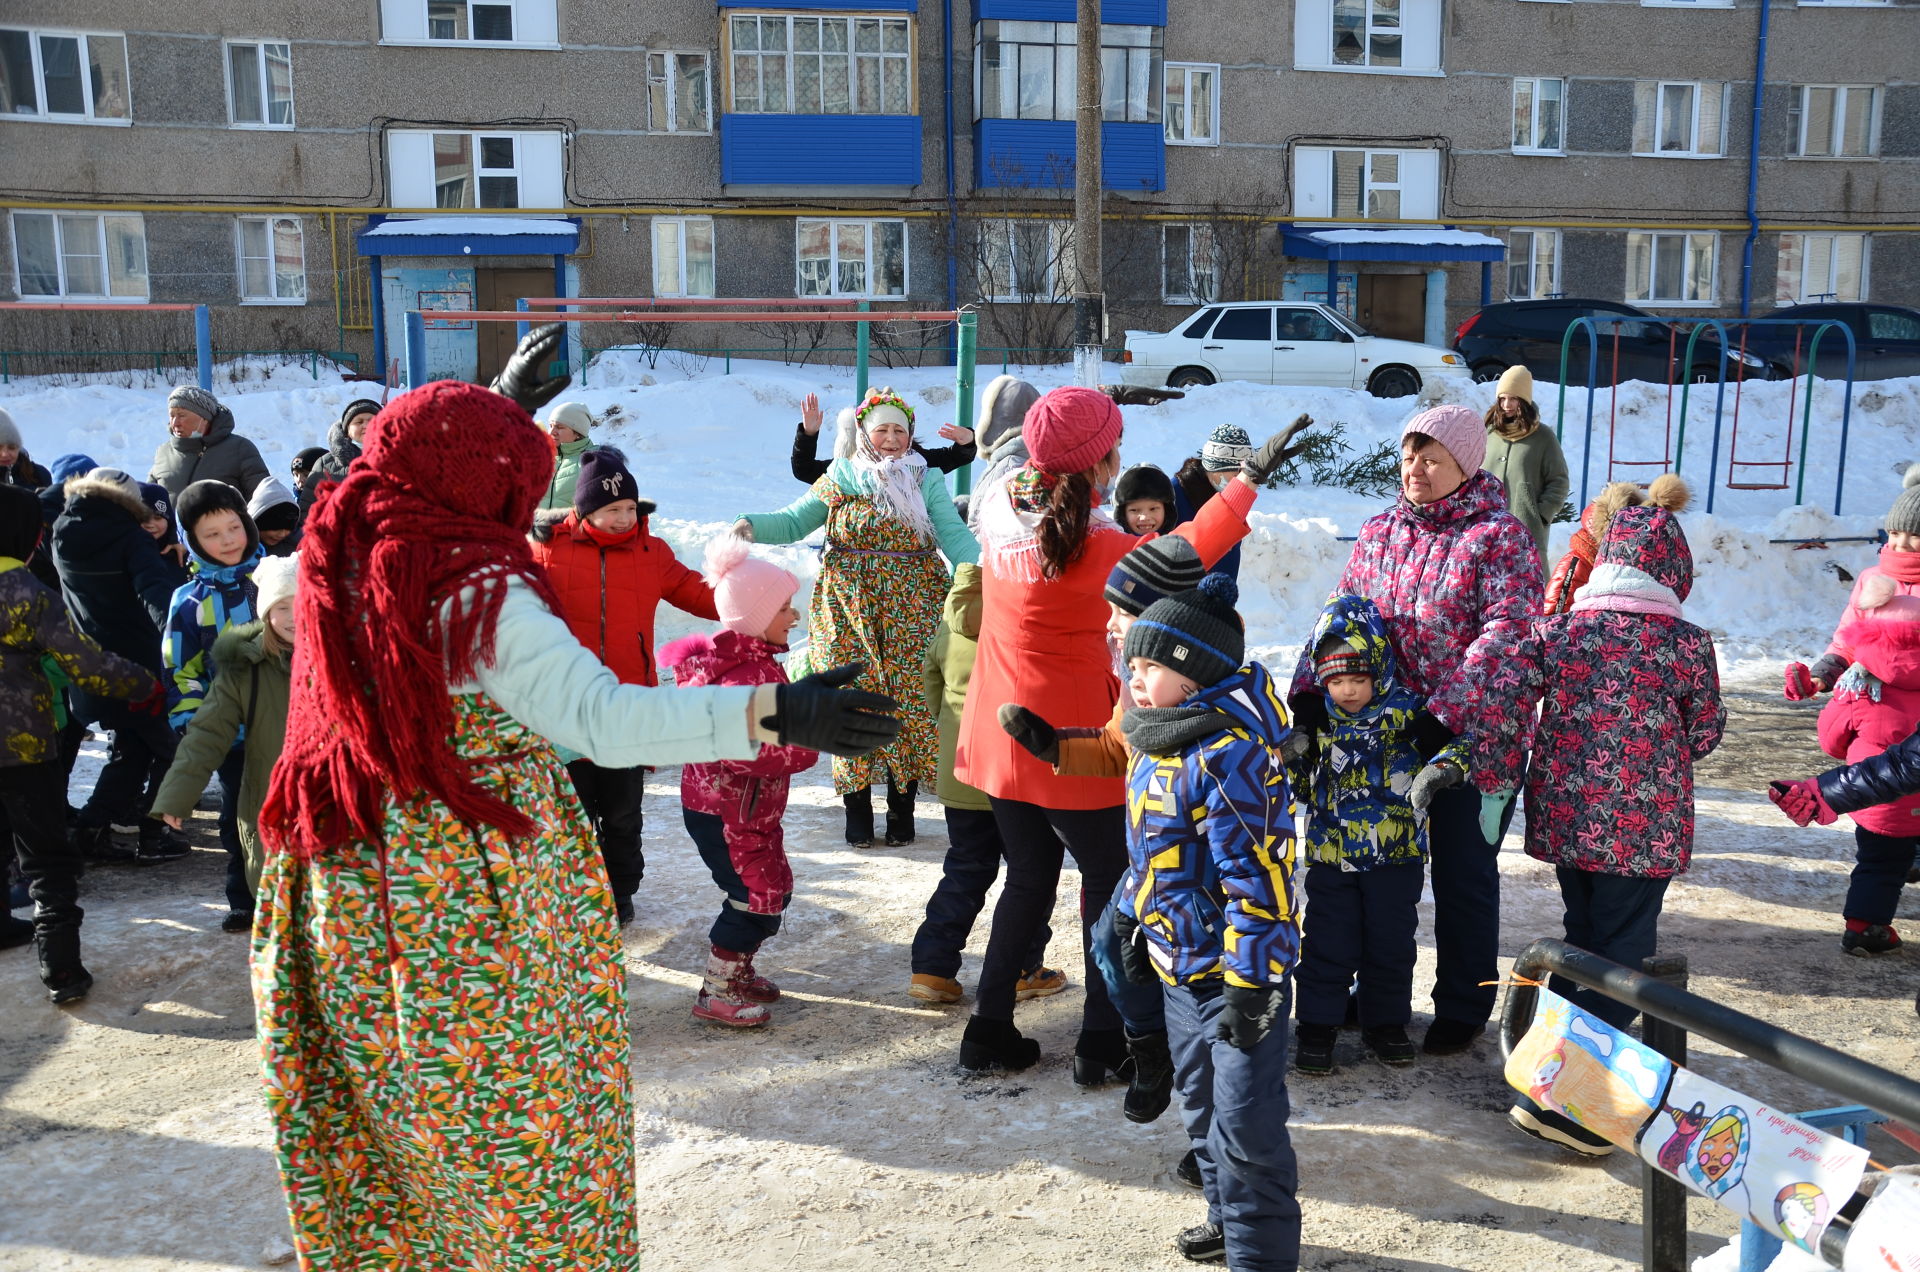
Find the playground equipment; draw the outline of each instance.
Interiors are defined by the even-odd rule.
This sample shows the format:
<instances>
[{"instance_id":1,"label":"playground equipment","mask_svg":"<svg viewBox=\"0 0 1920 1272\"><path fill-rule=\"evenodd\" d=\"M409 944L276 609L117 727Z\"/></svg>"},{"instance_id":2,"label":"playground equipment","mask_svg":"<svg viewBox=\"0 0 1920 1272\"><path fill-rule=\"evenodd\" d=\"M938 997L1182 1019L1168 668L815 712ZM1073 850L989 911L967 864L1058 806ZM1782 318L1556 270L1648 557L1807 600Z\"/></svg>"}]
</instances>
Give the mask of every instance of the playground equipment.
<instances>
[{"instance_id":1,"label":"playground equipment","mask_svg":"<svg viewBox=\"0 0 1920 1272\"><path fill-rule=\"evenodd\" d=\"M1804 329L1813 328L1808 345L1795 503L1803 502L1806 452L1815 383L1814 367L1827 331L1838 330L1846 342L1847 358L1834 512L1840 511L1855 364L1855 339L1846 325L1831 321L1810 322L1788 319L1718 319L1662 320L1668 329L1668 366L1683 369L1668 376L1662 455L1657 459L1623 459L1617 453L1617 406L1622 326L1648 321L1642 317L1624 316L1580 317L1569 324L1562 340L1556 434L1564 444L1565 402L1572 345L1576 332L1587 332L1587 405L1580 478L1580 508L1588 503L1594 419L1603 325L1611 329L1611 383L1609 387L1607 481L1613 481L1618 468L1682 471L1690 390L1696 378L1693 371L1701 333L1712 327L1719 342L1712 359L1723 369L1730 360L1735 366L1732 428L1728 472L1728 488L1746 490L1787 489L1787 475L1793 468L1794 396L1789 392L1785 458L1779 461L1738 458L1738 428L1747 369L1746 354L1747 329L1758 325L1794 328L1796 365ZM1728 377L1716 373L1715 414L1706 510L1713 512ZM1779 469L1778 483L1736 482L1735 473L1742 468ZM1683 353L1678 346L1679 323L1689 322L1693 326ZM1729 358L1729 326L1742 328L1735 356ZM1679 419L1675 425L1674 394L1676 374L1680 386Z\"/></svg>"},{"instance_id":2,"label":"playground equipment","mask_svg":"<svg viewBox=\"0 0 1920 1272\"><path fill-rule=\"evenodd\" d=\"M197 379L200 388L211 392L213 383L212 375L213 353L209 310L206 305L188 304L155 304L67 303L17 302L0 302L0 310L107 312L123 315L168 312L189 312L193 314Z\"/></svg>"}]
</instances>

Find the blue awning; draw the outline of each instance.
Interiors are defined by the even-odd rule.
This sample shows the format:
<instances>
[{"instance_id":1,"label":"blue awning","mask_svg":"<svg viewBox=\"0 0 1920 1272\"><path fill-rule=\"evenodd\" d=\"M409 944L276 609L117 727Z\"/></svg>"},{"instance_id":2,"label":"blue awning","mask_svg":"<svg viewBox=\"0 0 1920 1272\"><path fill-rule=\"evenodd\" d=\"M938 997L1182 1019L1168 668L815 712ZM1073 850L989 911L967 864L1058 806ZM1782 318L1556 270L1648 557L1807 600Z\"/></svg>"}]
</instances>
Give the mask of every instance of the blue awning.
<instances>
[{"instance_id":1,"label":"blue awning","mask_svg":"<svg viewBox=\"0 0 1920 1272\"><path fill-rule=\"evenodd\" d=\"M579 222L574 218L513 217L469 214L401 219L377 218L355 237L359 254L368 257L407 256L551 256L572 254L578 246Z\"/></svg>"},{"instance_id":2,"label":"blue awning","mask_svg":"<svg viewBox=\"0 0 1920 1272\"><path fill-rule=\"evenodd\" d=\"M1412 228L1391 230L1327 229L1310 231L1291 229L1282 230L1282 251L1285 256L1328 261L1469 262L1496 262L1505 259L1506 246L1499 238L1475 232L1438 228Z\"/></svg>"}]
</instances>

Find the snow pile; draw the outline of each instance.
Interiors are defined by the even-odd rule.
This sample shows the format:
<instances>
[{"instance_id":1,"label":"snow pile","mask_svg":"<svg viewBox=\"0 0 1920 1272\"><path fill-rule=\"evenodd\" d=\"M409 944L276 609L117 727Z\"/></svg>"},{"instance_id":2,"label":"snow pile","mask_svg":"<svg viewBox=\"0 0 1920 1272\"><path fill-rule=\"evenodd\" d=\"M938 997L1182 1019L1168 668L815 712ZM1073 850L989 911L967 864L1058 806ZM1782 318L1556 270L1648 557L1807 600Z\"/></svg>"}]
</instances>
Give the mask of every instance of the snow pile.
<instances>
[{"instance_id":1,"label":"snow pile","mask_svg":"<svg viewBox=\"0 0 1920 1272\"><path fill-rule=\"evenodd\" d=\"M1767 1265L1765 1272L1828 1272L1830 1265L1823 1260L1791 1245L1783 1245L1775 1259ZM1710 1254L1694 1260L1690 1272L1741 1272L1740 1244L1737 1239Z\"/></svg>"}]
</instances>

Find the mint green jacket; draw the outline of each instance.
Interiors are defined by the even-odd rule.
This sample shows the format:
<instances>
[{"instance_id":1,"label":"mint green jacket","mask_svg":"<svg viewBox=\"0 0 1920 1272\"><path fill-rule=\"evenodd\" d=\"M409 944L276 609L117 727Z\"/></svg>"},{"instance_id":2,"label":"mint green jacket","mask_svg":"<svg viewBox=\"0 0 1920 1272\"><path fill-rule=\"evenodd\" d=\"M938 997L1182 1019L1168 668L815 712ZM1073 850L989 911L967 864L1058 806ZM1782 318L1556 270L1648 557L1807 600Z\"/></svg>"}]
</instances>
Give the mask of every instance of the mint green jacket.
<instances>
[{"instance_id":1,"label":"mint green jacket","mask_svg":"<svg viewBox=\"0 0 1920 1272\"><path fill-rule=\"evenodd\" d=\"M940 550L952 564L977 563L979 554L978 543L959 516L941 473L930 468L922 476L921 489ZM742 515L739 519L750 523L756 543L780 544L797 542L825 524L829 506L811 488L803 496L783 509L771 513ZM836 459L825 477L849 495L860 494L860 485L850 460Z\"/></svg>"}]
</instances>

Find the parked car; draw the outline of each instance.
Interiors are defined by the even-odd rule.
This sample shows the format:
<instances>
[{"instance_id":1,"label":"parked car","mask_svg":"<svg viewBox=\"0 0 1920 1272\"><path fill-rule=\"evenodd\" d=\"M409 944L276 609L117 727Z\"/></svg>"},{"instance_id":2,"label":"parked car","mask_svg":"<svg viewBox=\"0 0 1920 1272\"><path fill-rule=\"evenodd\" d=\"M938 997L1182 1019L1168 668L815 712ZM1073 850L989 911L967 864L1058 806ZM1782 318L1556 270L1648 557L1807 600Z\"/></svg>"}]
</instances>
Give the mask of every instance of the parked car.
<instances>
[{"instance_id":1,"label":"parked car","mask_svg":"<svg viewBox=\"0 0 1920 1272\"><path fill-rule=\"evenodd\" d=\"M1711 328L1699 334L1691 375L1681 373L1692 328L1672 324L1631 305L1603 300L1569 298L1499 303L1482 308L1456 328L1454 343L1476 381L1494 381L1510 365L1524 365L1538 380L1560 383L1562 346L1570 324L1583 317L1596 319L1599 339L1598 385L1635 380L1664 385L1690 379L1710 381L1718 379L1724 366L1727 379L1734 379L1736 364L1744 364L1744 378L1784 378L1792 374L1787 366L1750 351L1727 350ZM1584 333L1576 333L1569 350L1565 382L1577 386L1586 384L1589 342Z\"/></svg>"},{"instance_id":2,"label":"parked car","mask_svg":"<svg viewBox=\"0 0 1920 1272\"><path fill-rule=\"evenodd\" d=\"M1821 322L1838 322L1853 331L1856 347L1855 380L1920 376L1920 309L1891 305L1835 302L1793 306L1761 315L1773 319L1791 319L1806 325L1797 328L1761 324L1748 329L1747 348L1787 367L1793 375L1804 372L1808 347ZM1822 337L1815 372L1822 378L1842 378L1845 372L1845 341L1835 331Z\"/></svg>"},{"instance_id":3,"label":"parked car","mask_svg":"<svg viewBox=\"0 0 1920 1272\"><path fill-rule=\"evenodd\" d=\"M1440 347L1377 337L1331 308L1313 303L1238 302L1207 305L1165 333L1130 330L1125 335L1122 383L1146 387L1168 386L1185 388L1229 379L1295 386L1329 386L1367 390L1377 396L1391 398L1417 394L1429 377L1452 375L1465 378L1467 367L1459 354Z\"/></svg>"}]
</instances>

